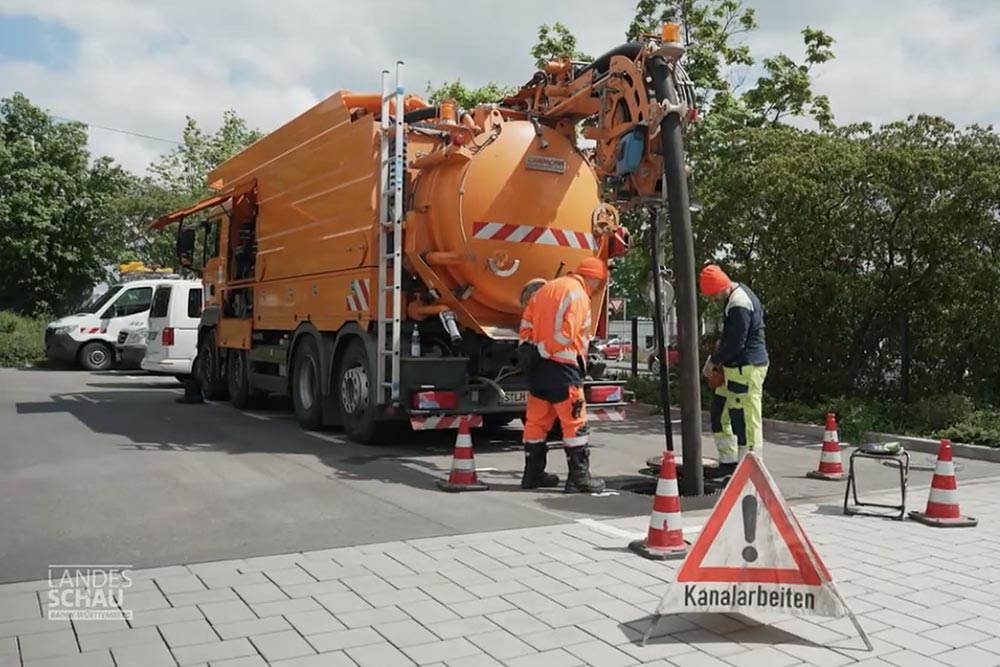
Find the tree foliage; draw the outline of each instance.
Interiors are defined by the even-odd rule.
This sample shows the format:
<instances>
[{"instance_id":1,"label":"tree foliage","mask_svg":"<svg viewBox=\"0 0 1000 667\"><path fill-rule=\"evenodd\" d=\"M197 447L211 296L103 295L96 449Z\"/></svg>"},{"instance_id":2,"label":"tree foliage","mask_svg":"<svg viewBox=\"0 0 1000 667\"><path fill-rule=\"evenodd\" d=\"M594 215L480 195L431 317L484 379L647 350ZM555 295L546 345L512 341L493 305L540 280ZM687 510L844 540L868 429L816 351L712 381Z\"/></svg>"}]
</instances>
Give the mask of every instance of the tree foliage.
<instances>
[{"instance_id":1,"label":"tree foliage","mask_svg":"<svg viewBox=\"0 0 1000 667\"><path fill-rule=\"evenodd\" d=\"M58 123L19 92L0 101L0 309L30 314L58 311L76 302L94 282L103 278L107 268L118 260L121 247L121 229L113 213L115 203L128 186L129 175L108 158L99 158L90 163L85 128L80 123Z\"/></svg>"},{"instance_id":2,"label":"tree foliage","mask_svg":"<svg viewBox=\"0 0 1000 667\"><path fill-rule=\"evenodd\" d=\"M592 61L592 57L577 49L577 41L575 36L563 23L556 22L550 26L546 24L541 25L538 30L538 41L532 48L530 52L535 61L535 66L541 70L549 61L564 58L568 58L575 61Z\"/></svg>"},{"instance_id":3,"label":"tree foliage","mask_svg":"<svg viewBox=\"0 0 1000 667\"><path fill-rule=\"evenodd\" d=\"M454 100L461 109L471 109L481 104L495 103L515 91L513 86L501 86L493 81L480 87L470 88L458 80L448 82L436 87L428 85L427 92L429 101L435 104L445 99Z\"/></svg>"},{"instance_id":4,"label":"tree foliage","mask_svg":"<svg viewBox=\"0 0 1000 667\"><path fill-rule=\"evenodd\" d=\"M143 226L150 220L169 211L192 204L212 193L205 177L211 170L262 137L263 133L251 127L234 110L226 110L220 128L213 133L204 131L193 118L187 117L181 144L152 164L144 177L132 179L127 194L117 202L118 214L131 231L129 248L141 260L151 264L173 266L176 262L175 255L176 227L158 231L146 231Z\"/></svg>"},{"instance_id":5,"label":"tree foliage","mask_svg":"<svg viewBox=\"0 0 1000 667\"><path fill-rule=\"evenodd\" d=\"M822 395L860 394L906 399L960 390L990 401L1000 396L1000 353L992 341L1000 316L991 296L1000 288L1000 227L995 223L1000 209L1000 136L979 126L961 130L941 118L917 116L876 129L862 125L822 134L781 126L749 128L731 135L719 148L718 167L703 175L704 207L699 257L718 252L735 277L751 284L765 302L773 367L768 389L786 397L814 399Z\"/></svg>"}]
</instances>

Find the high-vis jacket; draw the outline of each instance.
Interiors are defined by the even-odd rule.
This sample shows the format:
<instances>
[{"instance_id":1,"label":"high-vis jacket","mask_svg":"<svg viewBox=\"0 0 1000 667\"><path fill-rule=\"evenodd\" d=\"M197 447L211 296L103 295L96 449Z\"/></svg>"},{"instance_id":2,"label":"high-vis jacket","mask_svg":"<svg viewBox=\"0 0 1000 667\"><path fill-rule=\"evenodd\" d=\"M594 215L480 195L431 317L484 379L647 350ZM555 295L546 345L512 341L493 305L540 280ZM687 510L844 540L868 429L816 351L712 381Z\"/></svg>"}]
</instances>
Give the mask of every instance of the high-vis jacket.
<instances>
[{"instance_id":1,"label":"high-vis jacket","mask_svg":"<svg viewBox=\"0 0 1000 667\"><path fill-rule=\"evenodd\" d=\"M578 356L586 359L591 335L591 300L582 277L573 273L548 282L531 297L522 316L519 335L521 341L534 344L541 358L569 365L576 366Z\"/></svg>"}]
</instances>

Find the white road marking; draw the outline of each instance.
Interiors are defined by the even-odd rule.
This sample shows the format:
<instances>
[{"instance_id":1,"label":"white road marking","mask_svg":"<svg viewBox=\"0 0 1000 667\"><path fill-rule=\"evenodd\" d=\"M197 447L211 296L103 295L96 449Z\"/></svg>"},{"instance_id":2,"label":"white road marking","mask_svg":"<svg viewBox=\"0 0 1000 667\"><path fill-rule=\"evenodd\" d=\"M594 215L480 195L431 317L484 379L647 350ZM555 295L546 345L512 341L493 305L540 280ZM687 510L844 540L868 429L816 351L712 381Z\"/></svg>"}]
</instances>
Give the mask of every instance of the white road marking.
<instances>
[{"instance_id":1,"label":"white road marking","mask_svg":"<svg viewBox=\"0 0 1000 667\"><path fill-rule=\"evenodd\" d=\"M306 435L323 440L337 444L343 444L343 440L339 437L323 433L312 431L303 431Z\"/></svg>"},{"instance_id":2,"label":"white road marking","mask_svg":"<svg viewBox=\"0 0 1000 667\"><path fill-rule=\"evenodd\" d=\"M272 417L265 415L249 412L243 412L242 414L255 419L265 421L270 421Z\"/></svg>"}]
</instances>

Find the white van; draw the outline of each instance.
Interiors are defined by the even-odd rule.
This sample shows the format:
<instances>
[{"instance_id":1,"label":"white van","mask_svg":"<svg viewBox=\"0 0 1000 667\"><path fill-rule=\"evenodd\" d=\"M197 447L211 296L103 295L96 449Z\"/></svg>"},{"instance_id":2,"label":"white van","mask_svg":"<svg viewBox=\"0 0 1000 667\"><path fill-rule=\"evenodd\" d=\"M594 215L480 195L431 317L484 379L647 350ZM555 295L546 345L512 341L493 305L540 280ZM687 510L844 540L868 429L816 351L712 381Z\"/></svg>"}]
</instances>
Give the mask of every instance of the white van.
<instances>
[{"instance_id":1,"label":"white van","mask_svg":"<svg viewBox=\"0 0 1000 667\"><path fill-rule=\"evenodd\" d=\"M151 278L133 280L114 285L102 294L84 305L79 312L52 322L47 326L44 336L46 355L51 360L76 363L89 370L108 370L115 362L117 337L124 330L134 330L142 327L147 319L155 288L160 285L178 282L180 278Z\"/></svg>"},{"instance_id":2,"label":"white van","mask_svg":"<svg viewBox=\"0 0 1000 667\"><path fill-rule=\"evenodd\" d=\"M192 366L197 353L198 330L203 303L203 286L201 280L179 280L156 286L149 313L146 337L146 350L140 367L149 372L173 375L180 379L192 372Z\"/></svg>"}]
</instances>

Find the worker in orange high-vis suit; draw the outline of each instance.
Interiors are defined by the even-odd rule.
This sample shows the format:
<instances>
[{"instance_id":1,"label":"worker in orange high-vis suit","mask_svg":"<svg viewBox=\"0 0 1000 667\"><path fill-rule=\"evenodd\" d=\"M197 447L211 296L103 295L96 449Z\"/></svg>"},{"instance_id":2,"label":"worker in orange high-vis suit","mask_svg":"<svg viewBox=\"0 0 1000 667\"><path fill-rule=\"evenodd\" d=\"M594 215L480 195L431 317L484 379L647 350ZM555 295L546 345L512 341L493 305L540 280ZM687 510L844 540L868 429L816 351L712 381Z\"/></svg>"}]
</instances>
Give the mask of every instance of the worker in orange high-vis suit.
<instances>
[{"instance_id":1,"label":"worker in orange high-vis suit","mask_svg":"<svg viewBox=\"0 0 1000 667\"><path fill-rule=\"evenodd\" d=\"M558 476L546 472L547 436L558 417L561 425L568 470L564 492L602 492L605 486L603 481L591 477L589 469L589 428L587 423L583 381L592 325L591 296L607 278L606 266L594 256L583 259L572 272L544 284L528 297L520 327L519 356L527 375L529 390L523 435L525 466L520 487L525 489L558 486Z\"/></svg>"}]
</instances>

